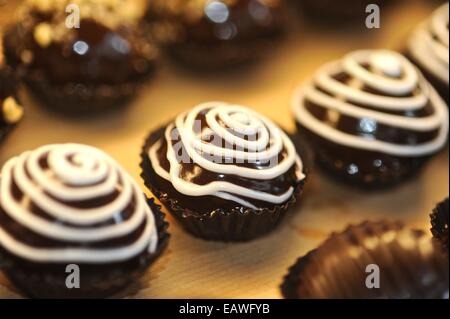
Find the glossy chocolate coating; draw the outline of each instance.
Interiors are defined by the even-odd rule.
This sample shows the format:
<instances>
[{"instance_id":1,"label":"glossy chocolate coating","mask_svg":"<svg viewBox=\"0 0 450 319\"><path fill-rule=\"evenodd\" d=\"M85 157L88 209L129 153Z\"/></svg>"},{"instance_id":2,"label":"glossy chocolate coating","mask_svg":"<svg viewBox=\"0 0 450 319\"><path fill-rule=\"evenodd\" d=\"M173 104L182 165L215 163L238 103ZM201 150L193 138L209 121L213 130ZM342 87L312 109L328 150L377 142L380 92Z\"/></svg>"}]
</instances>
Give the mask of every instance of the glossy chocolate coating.
<instances>
[{"instance_id":1,"label":"glossy chocolate coating","mask_svg":"<svg viewBox=\"0 0 450 319\"><path fill-rule=\"evenodd\" d=\"M281 194L293 186L299 192L303 185L304 181L298 181L295 165L284 174L272 180L255 180L234 175L211 172L194 163L183 163L181 173L184 176L194 175L189 173L195 170L195 180L193 180L196 184L203 185L218 181L222 181L231 183L258 191L262 191L277 194ZM182 194L176 190L170 182L160 177L154 170L152 166L147 165L149 175L153 177L151 183L156 191L158 196L163 202L170 201L172 205L179 207L188 212L197 216L208 215L215 211L219 210L225 212L234 210L244 212L249 209L235 202L214 196L203 196L197 197L193 201L193 197ZM157 153L159 162L166 171L170 171L170 164L167 159L167 143L163 138L163 145ZM245 198L255 206L269 210L273 210L278 206L282 206L253 199ZM150 140L156 141L163 136L163 128L151 135ZM144 150L146 154L154 142L148 144ZM258 164L243 163L238 165L247 165L258 166ZM143 160L150 164L149 159ZM279 156L285 156L283 153Z\"/></svg>"},{"instance_id":2,"label":"glossy chocolate coating","mask_svg":"<svg viewBox=\"0 0 450 319\"><path fill-rule=\"evenodd\" d=\"M141 235L146 225L147 221L145 220L131 233L111 239L88 244L84 242L71 242L69 245L68 242L44 236L29 230L25 225L19 223L7 214L0 204L0 228L7 232L12 237L27 245L39 248L51 247L58 248L72 247L97 248L105 248L122 246L125 247L136 241ZM95 229L106 226L116 225L128 221L135 212L136 203L134 197L130 197L130 202L125 205L122 211L118 212L117 218L111 218L100 223L87 226L74 225L57 219L43 209L31 199L29 194L24 193L18 185L14 175L10 186L14 199L18 202L27 202L27 208L30 213L38 216L48 221L56 223L59 225L78 228ZM119 190L113 193L93 199L76 201L65 201L52 197L55 200L66 206L76 208L89 210L108 205L114 201L120 194ZM39 165L43 172L49 169L49 160L48 153L39 159ZM118 190L123 188L123 181L119 180L116 187ZM64 185L67 187L72 187L76 190L76 186ZM98 183L104 182L103 180Z\"/></svg>"},{"instance_id":3,"label":"glossy chocolate coating","mask_svg":"<svg viewBox=\"0 0 450 319\"><path fill-rule=\"evenodd\" d=\"M156 39L177 59L187 64L204 68L223 68L237 64L248 63L266 55L272 50L274 41L279 39L284 33L286 28L285 5L285 0L234 0L212 1L176 1L157 0L151 1L147 19L151 23Z\"/></svg>"},{"instance_id":4,"label":"glossy chocolate coating","mask_svg":"<svg viewBox=\"0 0 450 319\"><path fill-rule=\"evenodd\" d=\"M157 49L142 32L138 21L117 22L121 15L118 9L106 11L104 18L82 14L79 28L68 29L65 24L66 15L63 7L47 11L34 7L24 7L20 21L5 34L5 56L8 64L20 69L31 88L41 96L47 97L45 102L54 103L59 102L73 104L74 112L81 111L84 105L76 105L88 102L95 109L96 103L106 107L109 102L117 102L130 97L134 92L136 85L146 79L154 72ZM90 2L82 5L88 7Z\"/></svg>"},{"instance_id":5,"label":"glossy chocolate coating","mask_svg":"<svg viewBox=\"0 0 450 319\"><path fill-rule=\"evenodd\" d=\"M271 181L255 181L237 176L219 176L206 171L196 165L201 171L200 178L197 182L204 183L215 180L213 179L232 181L249 187L267 192L278 192L291 186L295 188L291 197L287 202L277 205L262 202L252 199L247 199L254 205L261 208L257 210L251 209L235 202L214 196L206 196L194 197L184 195L177 191L171 183L156 173L148 156L150 147L164 136L165 126L150 135L143 148L141 156L142 176L147 187L158 197L168 210L183 226L187 231L197 237L209 240L216 240L229 242L246 241L260 237L274 230L287 213L289 208L301 195L305 180L297 181L295 171L291 169L281 176ZM167 145L159 149L158 158L167 170L168 166L165 151ZM187 172L195 165L187 164L183 169Z\"/></svg>"},{"instance_id":6,"label":"glossy chocolate coating","mask_svg":"<svg viewBox=\"0 0 450 319\"><path fill-rule=\"evenodd\" d=\"M431 156L409 157L394 156L386 153L368 151L337 144L318 135L297 123L298 131L304 140L308 142L315 151L317 163L330 173L341 181L367 188L379 188L396 184L414 175ZM339 113L330 114L324 107L306 100L306 107L317 119L338 130L345 133L366 138L369 140L374 139L390 143L402 145L418 145L433 139L438 134L438 130L431 132L420 132L384 125L373 121L367 122L363 119L358 119ZM385 112L409 118L420 118L433 115L433 107L429 104L425 107L415 111L393 112ZM348 86L352 79L348 74L340 73L333 77ZM386 96L384 92L378 92L364 85L360 91ZM393 96L397 98L414 96L418 92L414 92L403 96ZM366 109L372 109L368 106L352 102L353 104Z\"/></svg>"},{"instance_id":7,"label":"glossy chocolate coating","mask_svg":"<svg viewBox=\"0 0 450 319\"><path fill-rule=\"evenodd\" d=\"M433 235L442 245L444 249L448 252L449 248L449 199L447 198L442 202L437 205L433 210L432 214L430 215L432 228L431 227L431 231Z\"/></svg>"},{"instance_id":8,"label":"glossy chocolate coating","mask_svg":"<svg viewBox=\"0 0 450 319\"><path fill-rule=\"evenodd\" d=\"M287 276L282 288L285 298L302 298L324 299L328 298L361 299L399 299L448 298L449 286L449 266L448 259L426 234L420 231L409 230L404 228L402 224L391 222L365 222L357 226L351 226L341 233L332 235L323 244L300 259ZM377 280L372 279L371 275L376 274L375 268L379 268L379 288L369 288L376 284Z\"/></svg>"}]
</instances>

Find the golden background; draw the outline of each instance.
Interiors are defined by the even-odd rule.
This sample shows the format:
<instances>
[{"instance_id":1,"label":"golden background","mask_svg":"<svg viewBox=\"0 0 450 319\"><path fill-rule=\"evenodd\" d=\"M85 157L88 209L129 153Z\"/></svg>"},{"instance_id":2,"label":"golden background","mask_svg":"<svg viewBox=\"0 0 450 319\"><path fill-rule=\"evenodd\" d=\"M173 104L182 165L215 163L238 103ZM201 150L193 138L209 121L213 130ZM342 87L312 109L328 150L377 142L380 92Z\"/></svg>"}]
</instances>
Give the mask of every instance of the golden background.
<instances>
[{"instance_id":1,"label":"golden background","mask_svg":"<svg viewBox=\"0 0 450 319\"><path fill-rule=\"evenodd\" d=\"M140 177L139 152L147 133L170 120L179 113L200 103L211 100L222 100L249 106L268 116L289 130L294 130L294 123L289 111L289 103L293 89L312 74L323 63L340 57L350 50L366 48L387 48L401 50L411 30L433 11L433 1L402 1L395 7L383 13L381 30L366 30L360 33L326 31L307 24L298 25L269 59L252 68L246 68L231 74L195 74L176 67L170 61L162 60L156 77L144 86L140 95L122 111L82 120L63 117L48 112L22 89L22 102L26 108L25 118L11 135L0 146L0 166L10 157L44 144L70 142L85 143L101 148L121 163L144 188ZM297 207L275 232L259 240L242 244L224 244L195 239L186 233L168 216L172 237L168 248L143 279L143 289L131 289L126 296L140 298L280 298L279 286L288 268L301 256L318 245L330 232L342 230L346 225L364 220L385 218L402 220L409 226L429 231L428 214L437 202L448 196L448 149L430 161L418 177L397 188L377 193L367 193L345 187L323 176L316 170L310 179L303 197L302 205ZM0 273L0 298L18 297L15 291ZM0 25L13 18L11 14L12 6L0 8Z\"/></svg>"}]
</instances>

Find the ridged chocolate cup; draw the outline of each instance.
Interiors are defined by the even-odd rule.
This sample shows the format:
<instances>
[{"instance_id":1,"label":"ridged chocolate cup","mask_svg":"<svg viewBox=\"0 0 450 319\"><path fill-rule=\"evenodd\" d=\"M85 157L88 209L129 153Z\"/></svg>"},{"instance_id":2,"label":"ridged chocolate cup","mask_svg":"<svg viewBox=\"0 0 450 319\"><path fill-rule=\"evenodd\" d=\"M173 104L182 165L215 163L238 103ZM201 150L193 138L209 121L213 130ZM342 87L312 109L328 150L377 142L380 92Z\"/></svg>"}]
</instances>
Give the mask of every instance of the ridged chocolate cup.
<instances>
[{"instance_id":1,"label":"ridged chocolate cup","mask_svg":"<svg viewBox=\"0 0 450 319\"><path fill-rule=\"evenodd\" d=\"M128 261L117 263L110 263L98 265L73 263L78 265L80 269L80 288L68 289L65 283L68 275L65 271L66 266L72 263L68 262L63 264L35 263L14 256L0 246L0 269L13 284L24 296L39 299L69 299L108 298L123 291L132 284L139 283L140 278L157 259L167 246L170 236L167 230L169 225L165 220L165 216L160 210L160 206L156 205L153 199L148 199L148 204L154 213L158 236L158 244L155 252L151 253L145 251L138 256Z\"/></svg>"},{"instance_id":2,"label":"ridged chocolate cup","mask_svg":"<svg viewBox=\"0 0 450 319\"><path fill-rule=\"evenodd\" d=\"M441 244L444 250L448 253L449 251L449 200L448 198L441 202L435 207L430 215L431 223L431 232L436 240Z\"/></svg>"},{"instance_id":3,"label":"ridged chocolate cup","mask_svg":"<svg viewBox=\"0 0 450 319\"><path fill-rule=\"evenodd\" d=\"M290 269L281 286L281 291L284 297L288 299L417 299L448 298L449 284L449 262L448 258L423 231L407 230L401 223L384 221L376 222L370 222L366 221L359 225L349 227L344 231L338 234L333 234L320 246L299 259ZM379 275L379 287L375 278Z\"/></svg>"},{"instance_id":4,"label":"ridged chocolate cup","mask_svg":"<svg viewBox=\"0 0 450 319\"><path fill-rule=\"evenodd\" d=\"M203 239L210 240L228 242L239 242L252 240L268 234L273 231L286 215L290 207L296 202L302 191L305 180L298 183L295 188L294 193L288 201L271 209L267 208L256 210L240 206L236 203L236 208L227 210L219 207L207 213L201 213L182 207L176 199L172 198L165 192L157 187L154 182L157 177L156 173L153 169L151 162L147 154L149 149L164 133L165 125L149 135L144 144L141 154L141 165L142 171L141 176L146 186L152 192L183 227L186 231L195 236Z\"/></svg>"},{"instance_id":5,"label":"ridged chocolate cup","mask_svg":"<svg viewBox=\"0 0 450 319\"><path fill-rule=\"evenodd\" d=\"M16 93L17 79L15 73L8 67L1 64L0 61L0 82L7 81L7 83L0 83L0 86L4 85L7 87L3 88L7 90L5 91L10 91L11 95L18 101L19 100ZM0 144L7 136L17 124L9 124L2 121L2 117L0 114ZM1 86L0 88L0 96L2 91ZM0 39L0 50L1 48L1 37Z\"/></svg>"}]
</instances>

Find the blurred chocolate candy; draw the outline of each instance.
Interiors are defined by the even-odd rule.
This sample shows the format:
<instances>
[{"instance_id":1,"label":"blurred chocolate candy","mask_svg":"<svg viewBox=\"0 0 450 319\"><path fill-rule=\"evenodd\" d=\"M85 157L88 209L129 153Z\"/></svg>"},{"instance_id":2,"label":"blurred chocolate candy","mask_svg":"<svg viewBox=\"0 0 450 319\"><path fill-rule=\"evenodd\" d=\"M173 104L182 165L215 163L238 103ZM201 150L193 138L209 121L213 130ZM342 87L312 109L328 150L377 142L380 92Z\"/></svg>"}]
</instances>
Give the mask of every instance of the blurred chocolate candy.
<instances>
[{"instance_id":1,"label":"blurred chocolate candy","mask_svg":"<svg viewBox=\"0 0 450 319\"><path fill-rule=\"evenodd\" d=\"M409 298L448 298L449 280L449 264L448 258L424 232L405 229L401 223L384 221L378 222L370 222L366 221L357 226L351 226L341 233L332 235L323 244L300 259L290 270L282 286L283 295L287 298L310 298L314 299L337 298L355 299L378 298L400 299Z\"/></svg>"},{"instance_id":2,"label":"blurred chocolate candy","mask_svg":"<svg viewBox=\"0 0 450 319\"><path fill-rule=\"evenodd\" d=\"M449 246L449 199L447 198L436 206L433 210L430 216L431 220L431 224L432 226L431 231L435 239L439 241L448 252Z\"/></svg>"},{"instance_id":3,"label":"blurred chocolate candy","mask_svg":"<svg viewBox=\"0 0 450 319\"><path fill-rule=\"evenodd\" d=\"M206 69L219 69L251 62L265 56L272 51L274 43L284 34L286 27L285 0L202 0L198 1L174 0L152 0L150 4L147 16L156 39L176 59L188 65Z\"/></svg>"},{"instance_id":4,"label":"blurred chocolate candy","mask_svg":"<svg viewBox=\"0 0 450 319\"><path fill-rule=\"evenodd\" d=\"M151 76L155 69L158 50L152 43L141 26L146 6L138 1L102 0L66 0L56 1L26 0L20 10L18 22L5 33L4 42L6 63L19 70L28 86L45 104L60 112L72 114L88 114L101 111L108 111L116 106L120 106L135 94L138 85Z\"/></svg>"}]
</instances>

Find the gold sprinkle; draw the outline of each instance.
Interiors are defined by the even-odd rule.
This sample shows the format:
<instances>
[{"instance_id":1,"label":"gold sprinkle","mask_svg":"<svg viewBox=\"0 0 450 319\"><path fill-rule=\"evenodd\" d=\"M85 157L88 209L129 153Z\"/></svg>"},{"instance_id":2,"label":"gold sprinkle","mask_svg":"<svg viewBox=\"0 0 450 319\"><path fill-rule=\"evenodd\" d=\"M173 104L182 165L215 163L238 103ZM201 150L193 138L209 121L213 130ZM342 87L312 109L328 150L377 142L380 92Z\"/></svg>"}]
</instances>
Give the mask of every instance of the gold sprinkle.
<instances>
[{"instance_id":1,"label":"gold sprinkle","mask_svg":"<svg viewBox=\"0 0 450 319\"><path fill-rule=\"evenodd\" d=\"M53 5L52 0L28 0L28 4L32 6L34 6L40 10L45 12L46 11L50 11L53 7Z\"/></svg>"},{"instance_id":2,"label":"gold sprinkle","mask_svg":"<svg viewBox=\"0 0 450 319\"><path fill-rule=\"evenodd\" d=\"M2 108L4 119L8 124L14 124L20 121L23 116L24 112L22 106L18 104L16 100L12 97L9 97L4 100Z\"/></svg>"},{"instance_id":3,"label":"gold sprinkle","mask_svg":"<svg viewBox=\"0 0 450 319\"><path fill-rule=\"evenodd\" d=\"M36 26L36 27L34 31L34 37L36 41L42 48L46 48L51 44L53 36L52 35L52 30L51 26L47 23L41 23Z\"/></svg>"}]
</instances>

